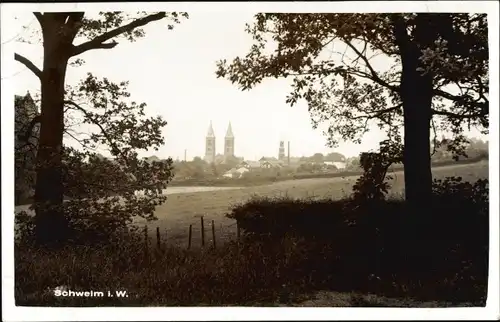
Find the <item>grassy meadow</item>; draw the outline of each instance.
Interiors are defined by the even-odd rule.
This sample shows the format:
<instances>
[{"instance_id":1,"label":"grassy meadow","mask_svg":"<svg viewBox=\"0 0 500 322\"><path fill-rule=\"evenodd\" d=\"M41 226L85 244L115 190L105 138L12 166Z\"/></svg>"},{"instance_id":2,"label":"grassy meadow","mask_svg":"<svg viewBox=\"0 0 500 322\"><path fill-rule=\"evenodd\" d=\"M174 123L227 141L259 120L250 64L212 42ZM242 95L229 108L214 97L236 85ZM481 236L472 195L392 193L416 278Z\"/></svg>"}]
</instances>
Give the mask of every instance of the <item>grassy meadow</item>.
<instances>
[{"instance_id":1,"label":"grassy meadow","mask_svg":"<svg viewBox=\"0 0 500 322\"><path fill-rule=\"evenodd\" d=\"M19 244L15 246L16 279L15 289L16 305L23 306L304 306L343 307L431 307L484 306L486 297L487 269L487 213L468 202L469 193L446 196L432 213L444 215L436 217L426 245L417 240L416 246L425 251L407 262L405 252L412 247L410 234L401 226L401 198L395 198L373 208L366 208L360 212L342 209L357 177L281 181L270 185L237 189L171 194L166 203L156 209L157 222L136 222L141 226L147 224L150 238L154 239L156 227L160 227L162 246L159 250L152 239L151 247L145 248L143 234L126 236L109 245L87 246L68 246L55 251ZM434 178L458 176L469 182L488 177L488 162L434 168ZM236 239L235 220L225 217L230 213L243 219L252 217L256 209L263 216L252 223L277 231L255 241L246 234L239 244L231 241ZM128 297L56 297L53 292L55 286L75 291L127 291ZM401 197L404 184L403 172L392 173L392 196ZM200 218L205 217L205 234L207 246L201 250ZM215 223L217 248L211 248L212 219ZM189 225L193 225L192 250L187 250ZM283 237L278 230L283 228L287 231ZM307 232L313 232L313 238L308 237Z\"/></svg>"},{"instance_id":2,"label":"grassy meadow","mask_svg":"<svg viewBox=\"0 0 500 322\"><path fill-rule=\"evenodd\" d=\"M337 200L350 195L352 187L358 177L353 176L349 177L323 178L293 180L277 182L273 184L235 189L173 194L168 196L168 201L156 209L157 221L146 223L151 233L159 226L163 240L170 244L177 245L187 245L189 225L193 225L192 245L195 247L201 245L200 217L204 216L206 242L211 240L211 221L215 220L216 240L222 242L236 238L236 228L234 220L224 217L233 205L243 203L255 196L264 197L287 196L293 198L332 198ZM433 168L434 178L442 178L450 176L460 176L466 181L472 182L482 178L488 178L488 161L471 164L464 164ZM391 192L392 196L401 196L404 188L404 173L400 171L388 174L394 178L390 181L392 186ZM146 222L138 221L143 224Z\"/></svg>"}]
</instances>

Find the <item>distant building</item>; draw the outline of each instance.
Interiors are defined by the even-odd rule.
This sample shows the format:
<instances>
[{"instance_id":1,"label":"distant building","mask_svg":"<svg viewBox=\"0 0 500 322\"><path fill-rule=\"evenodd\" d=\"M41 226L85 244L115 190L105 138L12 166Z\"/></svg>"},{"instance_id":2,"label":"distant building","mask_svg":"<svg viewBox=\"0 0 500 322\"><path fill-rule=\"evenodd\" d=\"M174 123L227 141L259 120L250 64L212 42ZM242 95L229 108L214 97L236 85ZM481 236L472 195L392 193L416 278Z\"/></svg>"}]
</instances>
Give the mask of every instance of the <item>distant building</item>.
<instances>
[{"instance_id":1,"label":"distant building","mask_svg":"<svg viewBox=\"0 0 500 322\"><path fill-rule=\"evenodd\" d=\"M234 168L232 169L231 169L224 173L222 176L228 178L233 178L236 171L236 169Z\"/></svg>"},{"instance_id":2,"label":"distant building","mask_svg":"<svg viewBox=\"0 0 500 322\"><path fill-rule=\"evenodd\" d=\"M223 177L230 178L237 178L241 177L244 173L249 171L247 168L243 167L238 167L240 168L233 168L225 173L224 172Z\"/></svg>"},{"instance_id":3,"label":"distant building","mask_svg":"<svg viewBox=\"0 0 500 322\"><path fill-rule=\"evenodd\" d=\"M231 123L229 122L228 128L225 136L224 153L225 160L227 160L235 156L234 151L235 148L234 143L235 140L234 135L232 131Z\"/></svg>"},{"instance_id":4,"label":"distant building","mask_svg":"<svg viewBox=\"0 0 500 322\"><path fill-rule=\"evenodd\" d=\"M216 164L224 164L225 159L224 155L223 155L219 153L217 154L216 154L214 162Z\"/></svg>"},{"instance_id":5,"label":"distant building","mask_svg":"<svg viewBox=\"0 0 500 322\"><path fill-rule=\"evenodd\" d=\"M273 168L281 168L281 167L285 166L285 161L281 160L273 160L267 161L268 160L261 162L261 167L264 168L268 169Z\"/></svg>"},{"instance_id":6,"label":"distant building","mask_svg":"<svg viewBox=\"0 0 500 322\"><path fill-rule=\"evenodd\" d=\"M285 150L284 141L280 141L279 148L278 159L282 161L286 160L285 159Z\"/></svg>"},{"instance_id":7,"label":"distant building","mask_svg":"<svg viewBox=\"0 0 500 322\"><path fill-rule=\"evenodd\" d=\"M300 157L290 157L290 165L301 164L302 162Z\"/></svg>"},{"instance_id":8,"label":"distant building","mask_svg":"<svg viewBox=\"0 0 500 322\"><path fill-rule=\"evenodd\" d=\"M146 162L151 163L155 162L159 162L161 161L158 157L153 155L154 156L146 157L143 158ZM177 160L178 162L178 157Z\"/></svg>"},{"instance_id":9,"label":"distant building","mask_svg":"<svg viewBox=\"0 0 500 322\"><path fill-rule=\"evenodd\" d=\"M245 160L246 161L242 161L239 165L240 167L244 167L250 170L253 169L260 169L261 167L261 162L257 161Z\"/></svg>"},{"instance_id":10,"label":"distant building","mask_svg":"<svg viewBox=\"0 0 500 322\"><path fill-rule=\"evenodd\" d=\"M38 108L28 91L28 93L24 96L15 95L15 156L15 200L16 204L23 203L34 194L35 174L34 168L36 160L40 130L39 123L32 122L39 114Z\"/></svg>"},{"instance_id":11,"label":"distant building","mask_svg":"<svg viewBox=\"0 0 500 322\"><path fill-rule=\"evenodd\" d=\"M217 164L226 163L236 160L237 163L239 160L243 160L243 158L239 158L235 156L235 138L232 129L231 123L229 123L227 131L224 140L224 150L223 154L216 154L216 138L215 133L213 129L212 122L210 123L208 131L205 142L205 155L204 160L208 163L213 163Z\"/></svg>"},{"instance_id":12,"label":"distant building","mask_svg":"<svg viewBox=\"0 0 500 322\"><path fill-rule=\"evenodd\" d=\"M269 161L278 161L278 159L274 157L263 157L259 159L260 162Z\"/></svg>"},{"instance_id":13,"label":"distant building","mask_svg":"<svg viewBox=\"0 0 500 322\"><path fill-rule=\"evenodd\" d=\"M341 170L346 168L347 164L346 162L337 162L329 161L325 161L324 164L327 165L332 165L336 167L337 169Z\"/></svg>"},{"instance_id":14,"label":"distant building","mask_svg":"<svg viewBox=\"0 0 500 322\"><path fill-rule=\"evenodd\" d=\"M205 156L204 160L208 163L214 163L215 161L215 157L216 147L215 142L216 144L216 139L214 131L212 126L212 122L211 121L209 127L208 132L206 137L205 152Z\"/></svg>"}]
</instances>

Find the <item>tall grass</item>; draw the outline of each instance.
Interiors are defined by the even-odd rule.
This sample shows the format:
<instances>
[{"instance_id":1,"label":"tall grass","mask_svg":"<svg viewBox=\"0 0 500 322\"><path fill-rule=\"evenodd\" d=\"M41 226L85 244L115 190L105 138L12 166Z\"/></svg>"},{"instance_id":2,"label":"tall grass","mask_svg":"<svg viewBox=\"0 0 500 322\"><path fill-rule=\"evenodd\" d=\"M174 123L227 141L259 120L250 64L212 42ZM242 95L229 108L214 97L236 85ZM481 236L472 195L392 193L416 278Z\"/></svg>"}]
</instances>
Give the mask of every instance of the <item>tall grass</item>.
<instances>
[{"instance_id":1,"label":"tall grass","mask_svg":"<svg viewBox=\"0 0 500 322\"><path fill-rule=\"evenodd\" d=\"M432 212L433 220L423 233L427 234L425 239L414 240L405 221L405 208L402 200L389 200L359 207L349 198L337 201L328 199L255 198L246 203L234 206L228 217L236 219L243 233L241 241L224 244L215 249L188 250L172 247L160 250L150 247L146 253L141 231L121 232L108 241L90 245L70 245L57 250L42 249L21 238L15 245L16 305L71 306L173 306L226 305L281 305L301 302L307 296L321 290L410 299L417 301L443 301L457 305L485 305L487 286L488 248L488 203L487 188L481 180L475 185L447 180L436 186ZM128 291L128 297L55 298L53 291L58 285L74 291ZM355 295L349 305L356 306L377 302L377 306L394 306L394 302L366 301ZM408 245L425 250L418 256L413 256Z\"/></svg>"}]
</instances>

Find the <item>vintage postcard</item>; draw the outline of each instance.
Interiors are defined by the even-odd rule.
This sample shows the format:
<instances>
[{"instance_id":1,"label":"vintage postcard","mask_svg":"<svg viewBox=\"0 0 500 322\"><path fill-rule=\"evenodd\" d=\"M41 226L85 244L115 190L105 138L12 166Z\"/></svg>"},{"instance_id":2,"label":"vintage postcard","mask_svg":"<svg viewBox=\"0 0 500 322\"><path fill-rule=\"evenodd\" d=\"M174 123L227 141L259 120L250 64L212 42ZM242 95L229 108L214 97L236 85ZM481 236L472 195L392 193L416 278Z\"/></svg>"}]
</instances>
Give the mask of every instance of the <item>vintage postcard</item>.
<instances>
[{"instance_id":1,"label":"vintage postcard","mask_svg":"<svg viewBox=\"0 0 500 322\"><path fill-rule=\"evenodd\" d=\"M3 319L7 321L136 320L212 320L495 319L499 317L498 206L498 103L498 78L498 1L358 2L245 2L158 2L1 4L2 88L2 242Z\"/></svg>"}]
</instances>

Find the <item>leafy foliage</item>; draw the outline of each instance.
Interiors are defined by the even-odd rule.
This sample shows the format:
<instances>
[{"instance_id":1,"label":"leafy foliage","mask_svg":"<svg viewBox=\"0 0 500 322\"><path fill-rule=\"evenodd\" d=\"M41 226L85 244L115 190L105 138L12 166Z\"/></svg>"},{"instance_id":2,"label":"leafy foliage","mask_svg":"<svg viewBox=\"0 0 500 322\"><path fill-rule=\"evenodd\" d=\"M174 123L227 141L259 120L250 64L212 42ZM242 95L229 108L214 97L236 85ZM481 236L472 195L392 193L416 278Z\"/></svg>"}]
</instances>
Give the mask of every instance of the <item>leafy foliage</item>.
<instances>
[{"instance_id":1,"label":"leafy foliage","mask_svg":"<svg viewBox=\"0 0 500 322\"><path fill-rule=\"evenodd\" d=\"M41 27L46 55L44 59L59 67L55 70L51 67L42 71L26 58L16 53L15 59L27 66L42 81L41 105L42 117L33 118L32 123L40 123L41 134L46 140L38 149L51 152L38 155L36 164L25 170L44 174L37 176L37 192L41 197L30 207L37 212L36 217L44 221L45 232L56 220L52 214L63 214L65 226L70 226L73 241L79 243L101 242L118 231L129 230L128 225L137 217L153 220L155 207L165 202L166 198L161 192L172 178L172 159L151 163L138 158L138 150L158 149L164 142L161 130L167 123L160 117L150 117L145 114L146 104L130 101L130 94L127 90L128 82L115 83L107 78L99 79L90 73L76 85L61 84L65 87L64 93L57 93L57 87L50 85L60 80L64 83L64 75L68 61L71 66L82 66L85 62L76 56L89 50L114 48L118 44L114 39L122 37L131 42L146 35L141 27L151 22L166 18L168 30L188 16L186 13L164 12L150 13L140 12L134 16L121 12L100 12L96 15L80 12L58 13L43 13L35 12L34 15ZM19 223L29 235L34 224L43 227L36 221L30 222L29 217L24 213L19 215ZM61 147L56 138L64 135L82 145L77 149L67 146ZM51 196L40 192L48 187L57 188L62 187L61 192L53 192ZM106 159L98 152L107 149L111 157ZM83 124L90 132L82 133L79 129ZM49 83L43 75L51 72ZM54 230L64 229L64 226L54 226ZM48 183L55 180L59 182L52 186ZM60 204L63 196L69 200ZM50 32L57 27L59 32ZM53 115L53 119L42 116ZM64 119L56 119L62 114ZM53 99L51 104L47 97Z\"/></svg>"},{"instance_id":2,"label":"leafy foliage","mask_svg":"<svg viewBox=\"0 0 500 322\"><path fill-rule=\"evenodd\" d=\"M480 179L473 183L463 181L463 177L448 177L443 180L439 179L434 179L433 188L433 193L447 199L450 203L454 202L455 203L463 198L455 199L459 195L467 199L475 205L480 207L477 213L483 216L488 216L489 202L489 181L486 179Z\"/></svg>"},{"instance_id":3,"label":"leafy foliage","mask_svg":"<svg viewBox=\"0 0 500 322\"><path fill-rule=\"evenodd\" d=\"M354 202L361 204L368 201L379 201L384 199L390 188L389 182L385 181L393 178L386 175L390 166L395 163L399 163L403 161L403 148L401 142L401 138L397 137L395 140L397 143L388 139L380 142L380 152L364 152L360 154L360 165L363 170L363 174L358 178L352 189Z\"/></svg>"},{"instance_id":4,"label":"leafy foliage","mask_svg":"<svg viewBox=\"0 0 500 322\"><path fill-rule=\"evenodd\" d=\"M350 280L335 281L336 287L347 282L349 292L358 287L373 287L379 292L389 284L398 285L414 285L414 296L423 295L428 287L435 287L433 295L443 294L447 299L485 297L484 289L479 291L481 285L487 285L488 264L488 219L489 201L488 180L481 179L473 183L465 182L460 178L450 177L443 180L435 180L433 184L434 195L429 210L434 219L427 232L426 242L432 243L432 247L425 248L425 254L416 261L410 254L407 245L424 246L421 239L415 239L410 230L415 228L407 224L406 208L402 200L392 199L371 203L369 207L359 207L359 202L352 203L352 199L334 200L330 199L302 200L287 198L253 198L249 202L235 206L227 216L237 220L246 241L257 240L270 244L288 236L297 239L304 239L308 245L316 244L327 245L328 251L322 250L320 254L330 259L327 266L324 261L317 265L311 264L310 271L327 270L333 275L338 275ZM452 283L454 291L441 289L437 284ZM310 259L317 255L307 253ZM408 262L413 266L408 270Z\"/></svg>"},{"instance_id":5,"label":"leafy foliage","mask_svg":"<svg viewBox=\"0 0 500 322\"><path fill-rule=\"evenodd\" d=\"M38 130L37 125L33 120L37 120L38 115L35 102L29 93L24 97L18 96L15 97L15 147L14 153L15 167L15 204L24 204L31 195L34 187L35 177L34 165L36 161L36 156L38 141Z\"/></svg>"},{"instance_id":6,"label":"leafy foliage","mask_svg":"<svg viewBox=\"0 0 500 322\"><path fill-rule=\"evenodd\" d=\"M16 245L16 305L81 306L109 305L116 306L173 304L174 305L274 305L300 303L302 295L322 290L333 291L340 296L339 292L369 294L376 296L384 295L393 298L386 306L406 306L406 303L393 303L399 298L426 301L424 305L464 305L485 306L488 277L488 218L482 211L488 207L487 180L470 183L451 178L441 182L435 181L436 201L432 212L437 219L429 237L433 240L433 246L422 260L411 271L403 268L409 254L400 242L413 236L402 229L404 205L400 200L385 200L371 208L355 209L344 207L348 200L299 200L287 198L255 198L233 207L229 216L237 219L242 229L242 238L239 243L218 244L217 249L191 250L161 246L161 250L151 249L145 251L145 241L137 234L122 235L113 244L90 247L72 247L50 252L25 244ZM76 291L95 289L126 289L130 298L56 298L51 292L57 284ZM447 303L428 303L437 300ZM468 187L475 187L474 195Z\"/></svg>"},{"instance_id":7,"label":"leafy foliage","mask_svg":"<svg viewBox=\"0 0 500 322\"><path fill-rule=\"evenodd\" d=\"M253 25L247 25L246 31L253 37L254 43L245 57L237 57L229 64L225 59L218 62L217 76L226 78L244 90L251 89L266 78L290 77L292 81L292 91L285 101L294 106L299 100L306 100L315 128L321 123L328 123L327 137L330 145L336 145L340 139L358 143L370 124L375 124L389 133L397 133L403 124L403 109L400 92L402 54L397 44L398 24L402 25L409 42L424 54L419 58L424 68L419 72L426 73L433 72L433 127L435 131L451 131L458 136L464 125L479 127L487 134L488 120L488 57L487 22L485 14L385 14L313 13L309 14L261 13L256 15ZM425 27L437 33L435 43L430 47L418 42L418 33Z\"/></svg>"},{"instance_id":8,"label":"leafy foliage","mask_svg":"<svg viewBox=\"0 0 500 322\"><path fill-rule=\"evenodd\" d=\"M78 123L94 125L97 130L78 140L81 145L80 149L65 147L63 151L63 183L65 196L71 198L61 206L73 227L74 235L79 233L93 243L98 238L90 238L82 232L97 232L104 236L118 229L122 229L132 222L133 217L142 217L150 220L155 219L154 212L155 207L165 202L167 197L161 194L172 177L172 160L168 159L160 162L149 162L138 158L137 150L146 150L152 147L158 149L164 141L160 131L166 123L161 117L144 117L146 105L133 102L127 105L126 100L130 95L126 90L126 83L115 84L107 79L99 80L90 74L76 89L67 86L67 112L71 119L78 119ZM113 158L104 158L95 151L107 147ZM65 132L72 134L72 127L67 127Z\"/></svg>"}]
</instances>

